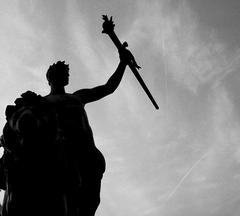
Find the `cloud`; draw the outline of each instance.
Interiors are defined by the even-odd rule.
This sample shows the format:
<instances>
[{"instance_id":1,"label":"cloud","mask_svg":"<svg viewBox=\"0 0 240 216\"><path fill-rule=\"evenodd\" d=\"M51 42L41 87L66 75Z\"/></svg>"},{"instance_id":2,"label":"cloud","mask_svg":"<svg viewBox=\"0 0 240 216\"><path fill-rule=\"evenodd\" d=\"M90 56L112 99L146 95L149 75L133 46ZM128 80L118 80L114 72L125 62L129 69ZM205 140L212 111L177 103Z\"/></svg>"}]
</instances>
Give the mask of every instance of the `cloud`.
<instances>
[{"instance_id":1,"label":"cloud","mask_svg":"<svg viewBox=\"0 0 240 216\"><path fill-rule=\"evenodd\" d=\"M89 30L87 27L86 22L84 22L84 17L80 15L78 10L77 9L77 8L71 0L68 4L67 9L67 31L70 32L69 37L71 48L75 55L79 57L81 62L89 73L95 73L99 70L100 66L100 62L98 57L96 53L97 48L94 47L94 43L91 40L90 33L89 35Z\"/></svg>"},{"instance_id":2,"label":"cloud","mask_svg":"<svg viewBox=\"0 0 240 216\"><path fill-rule=\"evenodd\" d=\"M156 112L142 91L132 74L127 70L123 81L114 96L87 108L95 136L96 144L105 154L108 168L103 180L102 200L99 215L186 215L204 215L202 209L208 210L212 206L223 204L224 197L228 197L228 192L232 192L239 178L237 174L240 161L240 127L236 116L235 105L222 81L239 67L239 50L231 52L223 41L218 38L217 30L204 28L187 1L152 1L140 0L130 4L135 9L134 13L123 18L128 24L128 28L120 28L119 38L126 39L137 60L143 68L140 72L149 88L160 105L160 110ZM33 3L28 7L28 3L4 6L1 15L2 28L0 57L2 74L6 79L0 79L1 90L1 109L3 114L5 105L9 103L26 87L41 92L46 92L45 73L49 65L60 58L69 62L72 73L71 89L78 89L82 86L90 87L99 84L103 84L115 69L118 62L118 57L111 42L105 35L96 40L92 33L95 26L89 26L88 20L93 19L91 15L85 13L80 1L68 1L53 10L55 1L44 3L40 1L28 1ZM201 88L208 84L213 88L205 89L205 93L201 95ZM88 8L94 14L93 7ZM232 197L238 197L235 192ZM101 14L95 15L100 19Z\"/></svg>"},{"instance_id":3,"label":"cloud","mask_svg":"<svg viewBox=\"0 0 240 216\"><path fill-rule=\"evenodd\" d=\"M217 86L214 92L215 97L213 109L211 113L212 115L212 136L215 140L213 141L214 145L214 151L226 158L223 160L230 161L234 159L236 161L232 161L232 163L239 162L239 154L238 154L240 147L239 145L240 141L240 125L237 119L236 120L237 113L235 113L234 105L230 98L228 92L222 87Z\"/></svg>"},{"instance_id":4,"label":"cloud","mask_svg":"<svg viewBox=\"0 0 240 216\"><path fill-rule=\"evenodd\" d=\"M155 53L167 69L166 73L172 77L179 85L183 86L195 94L204 83L214 83L216 79L223 77L227 74L236 70L239 66L239 50L231 52L227 49L227 45L223 41L219 39L215 29L204 28L198 20L194 12L186 1L139 1L138 6L139 15L132 24L131 31L126 34L123 38L129 38L130 43L135 47L140 46L143 41L149 41L151 45L151 51ZM148 48L145 52L149 52Z\"/></svg>"},{"instance_id":5,"label":"cloud","mask_svg":"<svg viewBox=\"0 0 240 216\"><path fill-rule=\"evenodd\" d=\"M207 145L205 151L205 155L202 161L197 160L197 166L189 172L184 175L181 181L177 185L172 193L177 192L175 197L170 197L176 202L181 203L179 199L184 197L187 204L182 203L182 208L181 214L186 214L191 212L195 215L206 215L205 210L211 208L212 205L218 207L211 209L212 215L217 215L221 212L226 212L230 211L229 215L232 215L237 210L237 205L231 202L235 200L239 193L235 189L237 184L236 173L238 173L239 167L239 156L240 126L236 118L235 119L236 114L234 111L234 105L226 90L223 86L218 87L213 92L211 96L211 105L209 109L207 121L209 133L207 140L206 138ZM231 204L231 210L225 207ZM189 209L196 205L196 209L193 210ZM231 199L227 199L227 198L231 192ZM199 144L202 145L201 140L199 140Z\"/></svg>"}]
</instances>

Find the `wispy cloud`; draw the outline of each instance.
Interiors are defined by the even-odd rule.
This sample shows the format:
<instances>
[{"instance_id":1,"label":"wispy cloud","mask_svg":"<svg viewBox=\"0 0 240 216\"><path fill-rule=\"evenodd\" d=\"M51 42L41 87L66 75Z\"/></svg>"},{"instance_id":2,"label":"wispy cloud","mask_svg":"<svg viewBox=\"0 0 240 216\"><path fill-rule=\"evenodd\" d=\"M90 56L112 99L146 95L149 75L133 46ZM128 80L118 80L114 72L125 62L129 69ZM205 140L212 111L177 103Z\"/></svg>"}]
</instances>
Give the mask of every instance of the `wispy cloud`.
<instances>
[{"instance_id":1,"label":"wispy cloud","mask_svg":"<svg viewBox=\"0 0 240 216\"><path fill-rule=\"evenodd\" d=\"M220 206L228 193L233 191L235 181L239 180L238 173L240 157L240 128L235 105L223 81L239 67L240 50L230 51L213 27L205 28L186 0L181 1L131 0L131 8L135 9L133 14L117 18L127 21L128 27L120 28L121 22L116 23L116 31L120 38L129 42L130 48L143 68L140 72L160 106L160 110L156 112L142 91L136 80L128 69L118 90L110 97L94 106L88 107L90 121L95 135L96 145L103 151L107 161L107 171L103 179L102 204L98 215L180 215L203 215L204 209L213 206ZM2 5L0 17L1 28L0 43L0 63L1 75L6 79L0 79L1 93L0 112L4 113L5 105L13 101L25 88L44 94L47 90L45 72L50 64L57 60L66 60L72 72L70 91L85 87L91 87L105 82L115 69L118 63L117 51L106 35L99 34L98 40L92 34L94 27L89 24L93 14L100 19L99 8L94 12L95 3L83 5L81 1L62 1L55 7L56 1L28 1L24 3L19 0ZM115 7L113 2L109 4L104 1L108 8ZM202 87L206 84L212 88L206 88L202 94ZM83 8L88 7L89 15ZM120 1L123 6L128 1ZM2 125L5 121L3 114L2 116ZM116 11L120 8L112 8Z\"/></svg>"},{"instance_id":2,"label":"wispy cloud","mask_svg":"<svg viewBox=\"0 0 240 216\"><path fill-rule=\"evenodd\" d=\"M230 162L233 160L239 160L238 155L239 150L240 134L240 125L237 119L236 120L237 113L235 112L234 105L229 95L226 90L222 87L217 87L214 92L215 101L213 99L213 105L211 114L212 116L212 136L213 140L214 151L223 157ZM233 163L237 161L232 161Z\"/></svg>"},{"instance_id":3,"label":"wispy cloud","mask_svg":"<svg viewBox=\"0 0 240 216\"><path fill-rule=\"evenodd\" d=\"M159 55L159 59L163 58L163 64L167 64L167 72L175 81L184 86L191 91L195 93L202 84L209 83L214 83L217 78L219 79L239 67L239 56L238 51L234 53L229 52L224 42L218 38L217 34L214 30L214 28L205 30L186 1L181 1L173 3L175 1L139 1L138 5L139 15L135 20L130 31L127 36L126 36L134 46L141 46L141 42L145 40L149 41L150 45L152 42L152 51Z\"/></svg>"}]
</instances>

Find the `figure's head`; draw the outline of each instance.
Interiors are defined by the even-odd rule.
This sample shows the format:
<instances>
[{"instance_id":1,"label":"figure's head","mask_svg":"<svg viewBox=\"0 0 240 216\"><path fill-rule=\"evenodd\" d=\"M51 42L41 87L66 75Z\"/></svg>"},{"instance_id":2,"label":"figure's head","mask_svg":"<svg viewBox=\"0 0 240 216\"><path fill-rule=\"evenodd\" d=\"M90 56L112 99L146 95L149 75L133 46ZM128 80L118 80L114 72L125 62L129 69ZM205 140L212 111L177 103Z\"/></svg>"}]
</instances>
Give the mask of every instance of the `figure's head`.
<instances>
[{"instance_id":1,"label":"figure's head","mask_svg":"<svg viewBox=\"0 0 240 216\"><path fill-rule=\"evenodd\" d=\"M128 47L128 43L125 41L126 42L122 42L124 43L122 44L124 48Z\"/></svg>"},{"instance_id":2,"label":"figure's head","mask_svg":"<svg viewBox=\"0 0 240 216\"><path fill-rule=\"evenodd\" d=\"M69 79L69 65L64 63L66 62L64 61L58 61L58 62L51 65L50 66L48 69L47 74L46 72L46 77L50 86L54 85L55 86L60 86L64 87L64 86L68 85Z\"/></svg>"}]
</instances>

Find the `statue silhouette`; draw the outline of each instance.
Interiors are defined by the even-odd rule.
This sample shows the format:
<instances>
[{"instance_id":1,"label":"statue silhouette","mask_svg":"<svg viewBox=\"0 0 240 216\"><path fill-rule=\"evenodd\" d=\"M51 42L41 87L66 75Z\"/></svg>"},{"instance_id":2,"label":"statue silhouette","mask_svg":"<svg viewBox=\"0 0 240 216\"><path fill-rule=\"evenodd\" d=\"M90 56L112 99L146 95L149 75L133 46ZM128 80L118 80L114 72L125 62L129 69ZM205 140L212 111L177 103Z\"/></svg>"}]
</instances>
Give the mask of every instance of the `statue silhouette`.
<instances>
[{"instance_id":1,"label":"statue silhouette","mask_svg":"<svg viewBox=\"0 0 240 216\"><path fill-rule=\"evenodd\" d=\"M10 216L23 215L28 216L39 215L78 216L93 216L100 203L100 195L101 181L105 168L105 161L102 154L95 145L91 128L84 108L85 104L96 101L114 92L119 85L123 76L127 64L126 58L129 58L123 48L120 52L120 62L116 70L106 83L106 84L89 89L81 89L71 94L65 92L65 87L69 81L69 66L63 61L59 61L49 67L46 76L51 89L49 94L43 97L27 90L21 97L15 100L15 105L7 106L6 111L6 117L7 121L3 130L3 135L1 139L1 144L4 148L4 154L0 161L0 185L2 189L6 190L4 200L2 212L2 216Z\"/></svg>"}]
</instances>

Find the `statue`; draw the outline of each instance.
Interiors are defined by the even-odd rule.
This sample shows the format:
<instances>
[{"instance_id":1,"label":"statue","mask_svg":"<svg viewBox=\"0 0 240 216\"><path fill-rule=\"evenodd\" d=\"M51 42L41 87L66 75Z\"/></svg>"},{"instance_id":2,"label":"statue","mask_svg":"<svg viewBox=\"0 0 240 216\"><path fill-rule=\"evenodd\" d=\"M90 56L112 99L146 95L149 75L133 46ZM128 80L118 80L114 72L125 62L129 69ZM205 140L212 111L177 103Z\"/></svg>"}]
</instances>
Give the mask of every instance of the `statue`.
<instances>
[{"instance_id":1,"label":"statue","mask_svg":"<svg viewBox=\"0 0 240 216\"><path fill-rule=\"evenodd\" d=\"M67 179L67 185L73 186L67 188L67 201L69 201L68 206L76 203L72 209L76 208L76 215L83 213L86 213L82 215L94 215L95 212L100 202L100 189L102 176L105 170L105 163L104 158L100 151L96 148L93 137L93 134L88 121L86 113L84 109L85 104L96 101L114 92L120 83L126 67L125 53L120 53L120 62L115 72L105 84L91 89L81 89L71 94L66 93L64 88L68 83L69 70L67 65L63 62L58 62L50 67L47 73L47 78L52 91L45 98L48 102L55 107L58 121L57 123L60 136L60 140L59 143L63 143L63 153L68 162L63 165L68 172L68 176L72 176L72 178Z\"/></svg>"},{"instance_id":2,"label":"statue","mask_svg":"<svg viewBox=\"0 0 240 216\"><path fill-rule=\"evenodd\" d=\"M133 55L127 48L127 42L121 44L113 30L114 25L112 19L108 20L107 16L103 16L105 21L103 24L103 33L107 33L113 41L117 47L120 55L120 61L116 70L105 84L89 89L81 89L72 93L68 93L64 90L69 81L69 67L64 61L60 61L50 66L47 72L46 77L50 87L50 92L47 96L42 96L30 91L23 93L20 98L15 99L15 105L8 105L5 113L7 121L3 130L3 135L0 140L0 146L4 146L4 154L0 161L0 189L5 189L4 201L2 211L2 216L14 216L18 215L33 216L47 215L70 216L94 216L100 202L100 194L101 182L105 169L105 162L104 157L95 145L92 131L85 110L85 104L99 100L106 96L111 94L116 90L120 83L127 65L129 66L156 108L158 109L157 105L137 71L140 67L136 62Z\"/></svg>"},{"instance_id":3,"label":"statue","mask_svg":"<svg viewBox=\"0 0 240 216\"><path fill-rule=\"evenodd\" d=\"M100 193L101 181L105 168L105 161L102 154L95 145L91 128L88 121L84 106L88 103L96 101L112 93L116 90L120 83L127 65L126 60L127 55L122 51L120 53L120 62L116 70L105 84L89 89L81 89L73 93L66 93L65 88L69 80L69 66L63 61L59 61L49 67L46 76L51 89L49 94L44 97L30 91L25 92L21 97L15 100L15 105L7 106L6 113L7 122L4 127L1 144L4 148L4 155L0 162L0 173L4 173L0 180L0 186L6 191L2 211L2 216L28 215L40 215L77 216L81 215L88 216L94 216L96 210L100 202Z\"/></svg>"}]
</instances>

